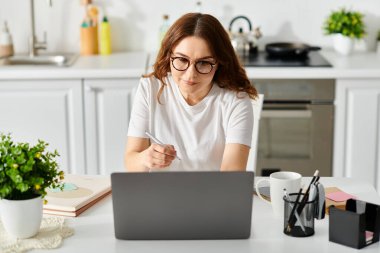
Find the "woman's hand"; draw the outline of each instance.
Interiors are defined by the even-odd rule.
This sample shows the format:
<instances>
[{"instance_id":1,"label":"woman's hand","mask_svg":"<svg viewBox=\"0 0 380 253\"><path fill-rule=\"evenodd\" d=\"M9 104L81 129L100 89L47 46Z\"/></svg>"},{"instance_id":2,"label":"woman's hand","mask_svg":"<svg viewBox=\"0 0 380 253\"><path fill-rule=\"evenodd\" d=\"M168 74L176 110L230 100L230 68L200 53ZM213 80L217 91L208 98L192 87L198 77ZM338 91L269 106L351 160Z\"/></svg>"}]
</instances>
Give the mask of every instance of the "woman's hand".
<instances>
[{"instance_id":1,"label":"woman's hand","mask_svg":"<svg viewBox=\"0 0 380 253\"><path fill-rule=\"evenodd\" d=\"M156 169L165 168L171 165L172 161L176 158L176 152L173 145L162 145L154 143L152 143L147 149L142 152L143 159L144 163L144 166L151 169Z\"/></svg>"},{"instance_id":2,"label":"woman's hand","mask_svg":"<svg viewBox=\"0 0 380 253\"><path fill-rule=\"evenodd\" d=\"M170 166L173 161L176 157L176 152L173 145L161 145L153 143L151 144L149 138L129 137L128 138L125 155L125 161L126 169L130 172L147 172L153 169L161 169Z\"/></svg>"}]
</instances>

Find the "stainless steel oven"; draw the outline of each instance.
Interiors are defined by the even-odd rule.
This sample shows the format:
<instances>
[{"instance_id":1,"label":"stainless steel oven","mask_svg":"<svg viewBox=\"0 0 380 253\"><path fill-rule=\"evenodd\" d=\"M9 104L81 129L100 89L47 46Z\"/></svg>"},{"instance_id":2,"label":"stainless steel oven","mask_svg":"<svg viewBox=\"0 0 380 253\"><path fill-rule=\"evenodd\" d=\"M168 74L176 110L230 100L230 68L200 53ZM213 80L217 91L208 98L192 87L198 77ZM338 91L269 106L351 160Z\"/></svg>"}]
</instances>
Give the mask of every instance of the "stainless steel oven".
<instances>
[{"instance_id":1,"label":"stainless steel oven","mask_svg":"<svg viewBox=\"0 0 380 253\"><path fill-rule=\"evenodd\" d=\"M282 79L262 80L252 80L259 92L265 94L263 109L260 120L258 146L258 151L256 171L257 175L264 175L268 172L276 169L299 172L304 176L311 176L317 168L322 176L331 176L332 172L334 105L334 99L335 81L330 79Z\"/></svg>"}]
</instances>

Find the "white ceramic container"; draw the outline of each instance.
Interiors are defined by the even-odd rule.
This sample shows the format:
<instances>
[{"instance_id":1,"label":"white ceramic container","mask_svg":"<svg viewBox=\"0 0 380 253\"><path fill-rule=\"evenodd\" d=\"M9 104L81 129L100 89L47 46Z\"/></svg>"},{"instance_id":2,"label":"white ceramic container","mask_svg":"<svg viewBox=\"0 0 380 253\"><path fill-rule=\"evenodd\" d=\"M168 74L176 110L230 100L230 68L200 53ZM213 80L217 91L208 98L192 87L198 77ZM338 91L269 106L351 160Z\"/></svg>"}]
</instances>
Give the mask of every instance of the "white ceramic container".
<instances>
[{"instance_id":1,"label":"white ceramic container","mask_svg":"<svg viewBox=\"0 0 380 253\"><path fill-rule=\"evenodd\" d=\"M43 201L40 196L35 198L26 200L10 200L4 199L0 200L0 213L2 222L5 229L12 237L23 239L32 237L37 234L40 228L43 212Z\"/></svg>"},{"instance_id":2,"label":"white ceramic container","mask_svg":"<svg viewBox=\"0 0 380 253\"><path fill-rule=\"evenodd\" d=\"M334 34L333 37L333 43L335 51L343 55L349 55L352 53L354 45L354 39L350 38L351 37L344 36L341 34Z\"/></svg>"}]
</instances>

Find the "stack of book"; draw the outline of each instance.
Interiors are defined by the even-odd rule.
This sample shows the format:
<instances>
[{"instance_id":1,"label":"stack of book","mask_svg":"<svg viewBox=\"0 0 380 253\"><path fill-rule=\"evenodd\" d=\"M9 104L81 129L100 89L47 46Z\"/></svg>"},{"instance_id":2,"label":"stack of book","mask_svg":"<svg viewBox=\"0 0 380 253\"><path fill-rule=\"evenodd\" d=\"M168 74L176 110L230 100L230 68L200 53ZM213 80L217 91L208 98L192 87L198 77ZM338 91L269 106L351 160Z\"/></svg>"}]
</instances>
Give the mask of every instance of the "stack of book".
<instances>
[{"instance_id":1,"label":"stack of book","mask_svg":"<svg viewBox=\"0 0 380 253\"><path fill-rule=\"evenodd\" d=\"M87 175L78 175L66 174L64 181L64 188L62 192L60 189L48 189L47 194L45 198L47 201L43 208L43 214L58 215L76 217L106 196L111 193L111 184L109 176Z\"/></svg>"}]
</instances>

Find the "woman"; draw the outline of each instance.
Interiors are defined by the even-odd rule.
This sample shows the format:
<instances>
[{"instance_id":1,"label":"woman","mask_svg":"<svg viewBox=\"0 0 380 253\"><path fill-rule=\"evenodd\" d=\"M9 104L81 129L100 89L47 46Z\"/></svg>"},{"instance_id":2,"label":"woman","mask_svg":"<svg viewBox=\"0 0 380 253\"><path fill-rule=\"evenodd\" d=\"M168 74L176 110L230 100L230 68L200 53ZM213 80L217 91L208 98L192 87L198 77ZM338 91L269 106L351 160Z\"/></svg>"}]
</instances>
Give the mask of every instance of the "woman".
<instances>
[{"instance_id":1,"label":"woman","mask_svg":"<svg viewBox=\"0 0 380 253\"><path fill-rule=\"evenodd\" d=\"M178 170L182 171L219 170L224 171L245 170L248 158L252 135L253 119L252 105L250 99L254 99L257 95L256 89L252 86L238 60L232 46L228 35L218 20L211 15L196 13L190 13L181 17L171 26L163 40L162 45L156 60L153 73L141 79L134 102L129 128L125 159L127 171L169 171ZM147 136L147 132L166 145L156 143Z\"/></svg>"}]
</instances>

